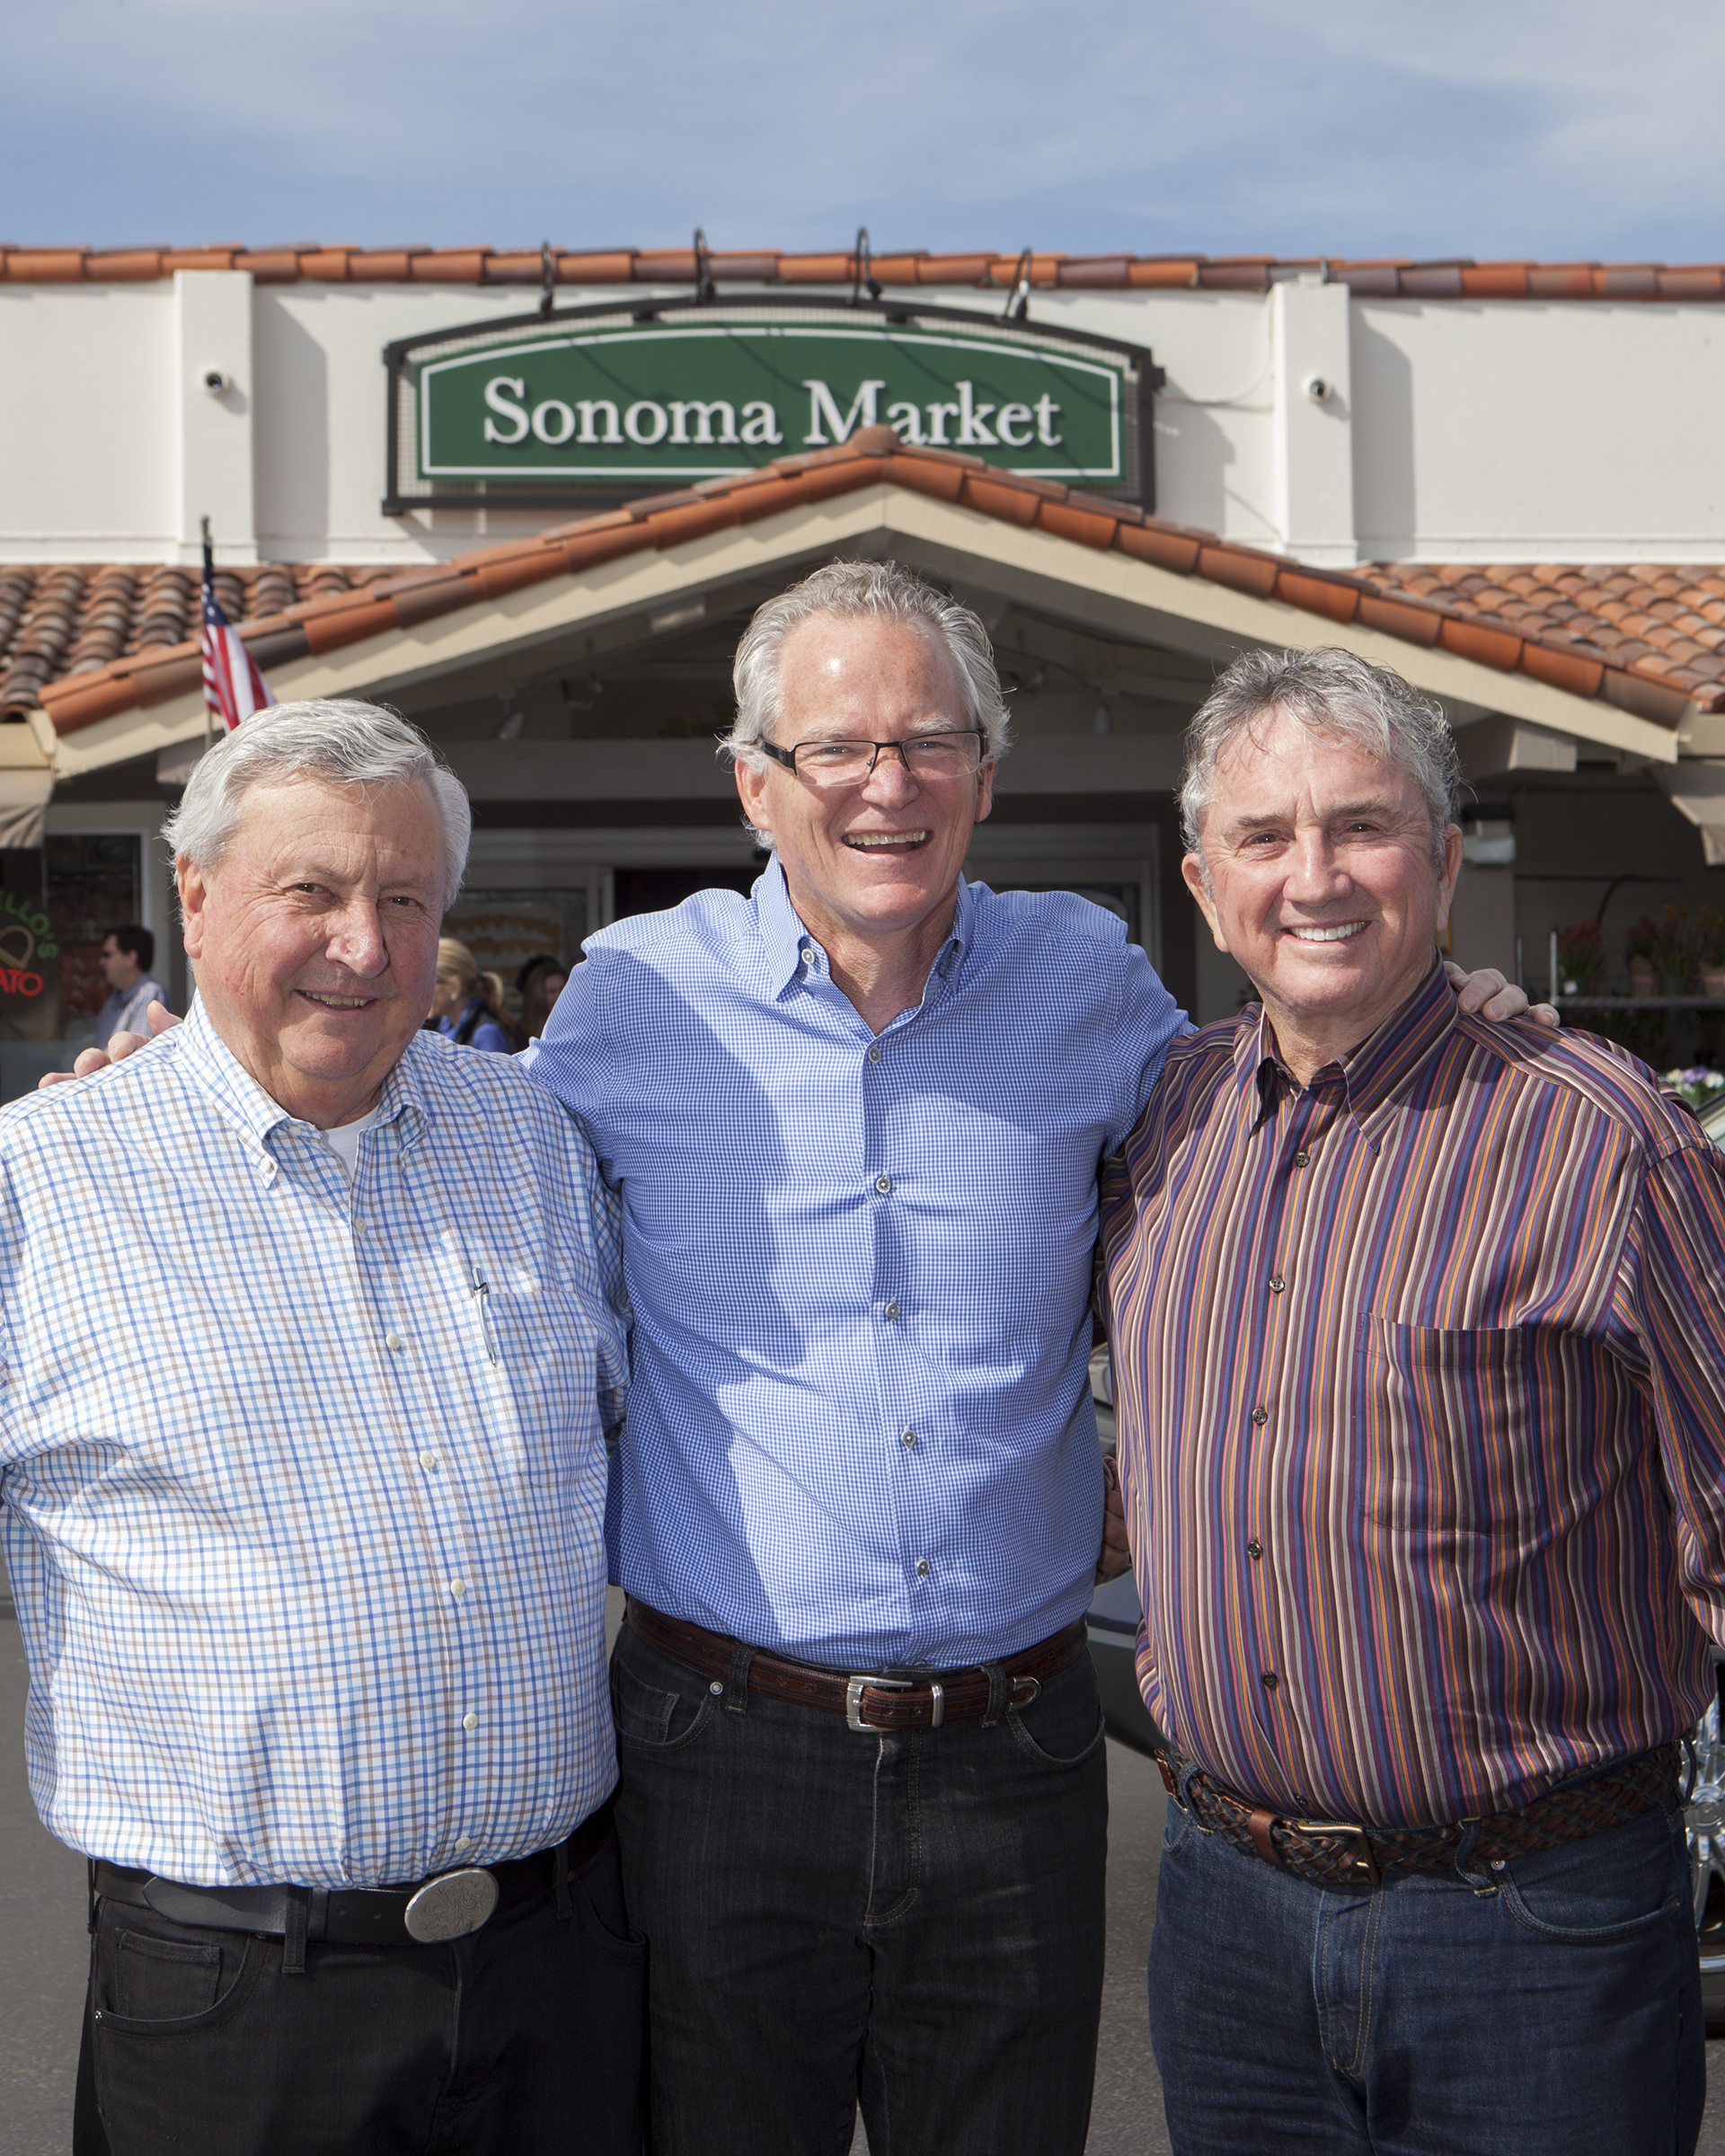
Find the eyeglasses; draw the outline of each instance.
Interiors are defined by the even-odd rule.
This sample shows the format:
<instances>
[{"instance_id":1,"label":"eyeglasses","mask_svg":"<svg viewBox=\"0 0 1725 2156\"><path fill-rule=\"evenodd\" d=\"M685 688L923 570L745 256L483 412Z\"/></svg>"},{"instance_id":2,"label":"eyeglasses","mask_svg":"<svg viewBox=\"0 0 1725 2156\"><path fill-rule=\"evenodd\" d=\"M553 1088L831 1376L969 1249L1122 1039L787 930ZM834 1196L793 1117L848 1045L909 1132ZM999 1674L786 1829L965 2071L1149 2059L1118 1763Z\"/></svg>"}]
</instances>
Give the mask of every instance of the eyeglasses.
<instances>
[{"instance_id":1,"label":"eyeglasses","mask_svg":"<svg viewBox=\"0 0 1725 2156\"><path fill-rule=\"evenodd\" d=\"M871 775L883 752L897 752L909 775L927 782L973 776L982 762L986 738L980 729L927 732L892 741L827 739L801 742L787 750L762 738L756 745L769 756L814 786L836 788L861 783Z\"/></svg>"}]
</instances>

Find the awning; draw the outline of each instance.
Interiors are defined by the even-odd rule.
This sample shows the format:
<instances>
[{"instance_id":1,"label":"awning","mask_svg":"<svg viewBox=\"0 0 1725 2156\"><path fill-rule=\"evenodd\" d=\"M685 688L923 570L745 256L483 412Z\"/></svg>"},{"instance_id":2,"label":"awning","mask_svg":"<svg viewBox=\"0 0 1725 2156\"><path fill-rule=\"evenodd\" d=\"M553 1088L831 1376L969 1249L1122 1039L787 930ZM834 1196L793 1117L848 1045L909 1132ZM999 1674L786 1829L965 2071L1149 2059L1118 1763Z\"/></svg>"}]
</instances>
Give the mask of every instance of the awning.
<instances>
[{"instance_id":1,"label":"awning","mask_svg":"<svg viewBox=\"0 0 1725 2156\"><path fill-rule=\"evenodd\" d=\"M1656 766L1657 775L1675 807L1700 829L1706 863L1725 866L1725 758L1686 758L1674 765Z\"/></svg>"},{"instance_id":2,"label":"awning","mask_svg":"<svg viewBox=\"0 0 1725 2156\"><path fill-rule=\"evenodd\" d=\"M50 769L0 769L0 849L25 849L39 846L42 842L47 806L52 791L54 774Z\"/></svg>"}]
</instances>

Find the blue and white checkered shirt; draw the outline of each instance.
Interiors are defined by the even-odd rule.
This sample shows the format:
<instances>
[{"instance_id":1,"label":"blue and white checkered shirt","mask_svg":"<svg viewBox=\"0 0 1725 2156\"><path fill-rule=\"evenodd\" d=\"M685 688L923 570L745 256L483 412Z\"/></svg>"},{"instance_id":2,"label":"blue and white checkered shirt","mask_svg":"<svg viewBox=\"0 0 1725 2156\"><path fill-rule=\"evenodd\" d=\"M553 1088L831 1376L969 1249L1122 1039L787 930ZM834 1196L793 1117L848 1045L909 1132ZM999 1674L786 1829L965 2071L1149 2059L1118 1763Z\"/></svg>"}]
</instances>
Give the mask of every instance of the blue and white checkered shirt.
<instances>
[{"instance_id":1,"label":"blue and white checkered shirt","mask_svg":"<svg viewBox=\"0 0 1725 2156\"><path fill-rule=\"evenodd\" d=\"M923 1002L873 1038L797 919L776 862L748 897L708 890L673 912L632 918L591 938L532 1059L534 1074L580 1114L624 1205L625 1266L635 1320L629 1415L611 1485L613 1577L655 1608L748 1641L839 1667L972 1664L1033 1645L1081 1614L1091 1594L1101 1535L1101 1474L1086 1377L1098 1163L1133 1127L1183 1018L1117 919L1073 896L1004 895L961 883L954 932L939 955Z\"/></svg>"},{"instance_id":2,"label":"blue and white checkered shirt","mask_svg":"<svg viewBox=\"0 0 1725 2156\"><path fill-rule=\"evenodd\" d=\"M415 1035L361 1141L353 1183L313 1127L293 1119L240 1068L197 1004L184 1026L103 1074L14 1104L0 1115L0 1518L31 1673L26 1736L32 1789L46 1825L77 1850L191 1883L377 1885L531 1852L562 1837L607 1794L615 1773L603 1659L605 1420L618 1419L625 1371L615 1207L576 1125L510 1060Z\"/></svg>"}]
</instances>

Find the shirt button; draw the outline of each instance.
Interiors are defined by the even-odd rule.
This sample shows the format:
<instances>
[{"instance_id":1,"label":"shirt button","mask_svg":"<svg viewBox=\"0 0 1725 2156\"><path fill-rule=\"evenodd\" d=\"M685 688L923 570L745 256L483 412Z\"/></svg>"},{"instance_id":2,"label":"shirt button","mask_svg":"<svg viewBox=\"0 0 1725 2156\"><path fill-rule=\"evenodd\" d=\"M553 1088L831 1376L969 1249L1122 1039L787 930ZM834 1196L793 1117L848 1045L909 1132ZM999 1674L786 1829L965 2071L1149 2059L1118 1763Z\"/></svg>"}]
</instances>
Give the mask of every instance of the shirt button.
<instances>
[{"instance_id":1,"label":"shirt button","mask_svg":"<svg viewBox=\"0 0 1725 2156\"><path fill-rule=\"evenodd\" d=\"M872 1063L878 1063L881 1058L881 1052L878 1044L871 1046L867 1051L867 1059Z\"/></svg>"},{"instance_id":2,"label":"shirt button","mask_svg":"<svg viewBox=\"0 0 1725 2156\"><path fill-rule=\"evenodd\" d=\"M1261 1560L1263 1554L1262 1544L1259 1540L1253 1539L1248 1542L1247 1549L1249 1556L1255 1560Z\"/></svg>"},{"instance_id":3,"label":"shirt button","mask_svg":"<svg viewBox=\"0 0 1725 2156\"><path fill-rule=\"evenodd\" d=\"M916 1566L916 1570L918 1576L924 1577L928 1577L931 1568L929 1562L926 1559L917 1560Z\"/></svg>"},{"instance_id":4,"label":"shirt button","mask_svg":"<svg viewBox=\"0 0 1725 2156\"><path fill-rule=\"evenodd\" d=\"M464 1730L471 1731L476 1729L479 1725L479 1719L476 1713L471 1711L463 1716L462 1726Z\"/></svg>"},{"instance_id":5,"label":"shirt button","mask_svg":"<svg viewBox=\"0 0 1725 2156\"><path fill-rule=\"evenodd\" d=\"M899 1314L899 1305L896 1300L888 1302L882 1308L882 1319L888 1321L897 1321Z\"/></svg>"},{"instance_id":6,"label":"shirt button","mask_svg":"<svg viewBox=\"0 0 1725 2156\"><path fill-rule=\"evenodd\" d=\"M1277 1294L1285 1291L1285 1280L1281 1276L1278 1275L1271 1277L1269 1284L1271 1291Z\"/></svg>"},{"instance_id":7,"label":"shirt button","mask_svg":"<svg viewBox=\"0 0 1725 2156\"><path fill-rule=\"evenodd\" d=\"M404 1344L399 1335L392 1331L385 1335L385 1346L393 1351L400 1351Z\"/></svg>"},{"instance_id":8,"label":"shirt button","mask_svg":"<svg viewBox=\"0 0 1725 2156\"><path fill-rule=\"evenodd\" d=\"M1293 1157L1293 1165L1298 1168L1304 1168L1309 1164L1309 1154L1305 1151L1298 1151Z\"/></svg>"},{"instance_id":9,"label":"shirt button","mask_svg":"<svg viewBox=\"0 0 1725 2156\"><path fill-rule=\"evenodd\" d=\"M420 1464L427 1471L434 1471L439 1466L439 1458L435 1453L428 1450L420 1453L419 1456Z\"/></svg>"},{"instance_id":10,"label":"shirt button","mask_svg":"<svg viewBox=\"0 0 1725 2156\"><path fill-rule=\"evenodd\" d=\"M1269 1414L1268 1409L1261 1406L1252 1410L1251 1419L1253 1425L1261 1427L1269 1421Z\"/></svg>"},{"instance_id":11,"label":"shirt button","mask_svg":"<svg viewBox=\"0 0 1725 2156\"><path fill-rule=\"evenodd\" d=\"M900 1440L901 1445L907 1449L913 1448L917 1441L914 1429L907 1428L901 1432Z\"/></svg>"},{"instance_id":12,"label":"shirt button","mask_svg":"<svg viewBox=\"0 0 1725 2156\"><path fill-rule=\"evenodd\" d=\"M874 1187L878 1193L884 1195L889 1194L893 1187L892 1179L884 1173L877 1177Z\"/></svg>"},{"instance_id":13,"label":"shirt button","mask_svg":"<svg viewBox=\"0 0 1725 2156\"><path fill-rule=\"evenodd\" d=\"M466 1834L463 1834L456 1838L453 1846L457 1852L465 1851L473 1845L473 1836Z\"/></svg>"},{"instance_id":14,"label":"shirt button","mask_svg":"<svg viewBox=\"0 0 1725 2156\"><path fill-rule=\"evenodd\" d=\"M1277 1689L1278 1683L1278 1674L1270 1670L1262 1674L1261 1682L1265 1689L1272 1692Z\"/></svg>"},{"instance_id":15,"label":"shirt button","mask_svg":"<svg viewBox=\"0 0 1725 2156\"><path fill-rule=\"evenodd\" d=\"M352 1232L358 1235L366 1232L367 1224L363 1219L356 1216L351 1223Z\"/></svg>"},{"instance_id":16,"label":"shirt button","mask_svg":"<svg viewBox=\"0 0 1725 2156\"><path fill-rule=\"evenodd\" d=\"M800 955L803 964L811 966L815 963L816 954L812 946L803 946Z\"/></svg>"},{"instance_id":17,"label":"shirt button","mask_svg":"<svg viewBox=\"0 0 1725 2156\"><path fill-rule=\"evenodd\" d=\"M466 1584L464 1580L456 1578L450 1581L449 1587L452 1595L459 1600L464 1596L466 1590Z\"/></svg>"}]
</instances>

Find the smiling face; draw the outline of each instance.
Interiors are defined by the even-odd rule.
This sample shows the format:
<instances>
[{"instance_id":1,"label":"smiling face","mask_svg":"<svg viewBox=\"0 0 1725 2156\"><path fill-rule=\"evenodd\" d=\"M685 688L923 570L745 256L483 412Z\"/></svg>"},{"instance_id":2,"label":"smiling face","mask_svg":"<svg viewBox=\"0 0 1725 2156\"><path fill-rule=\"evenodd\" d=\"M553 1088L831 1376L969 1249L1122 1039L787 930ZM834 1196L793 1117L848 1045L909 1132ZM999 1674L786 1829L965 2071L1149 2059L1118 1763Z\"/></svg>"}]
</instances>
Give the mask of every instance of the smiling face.
<instances>
[{"instance_id":1,"label":"smiling face","mask_svg":"<svg viewBox=\"0 0 1725 2156\"><path fill-rule=\"evenodd\" d=\"M197 969L199 993L217 1034L257 1082L294 1116L327 1129L367 1112L424 1018L431 1000L445 880L444 836L436 798L419 782L372 790L309 780L250 789L243 797L240 824L222 861L206 874L181 856L178 873L188 954Z\"/></svg>"},{"instance_id":2,"label":"smiling face","mask_svg":"<svg viewBox=\"0 0 1725 2156\"><path fill-rule=\"evenodd\" d=\"M969 776L947 780L912 777L897 755L882 755L866 782L826 791L775 764L760 772L739 763L736 780L746 813L756 828L770 834L800 917L831 953L834 941L896 942L908 934L938 946L951 923L959 879L973 827L992 808L992 763ZM901 740L917 732L961 729L969 723L958 667L949 656L920 631L903 623L815 614L788 633L779 651L780 711L772 736L782 748L815 739Z\"/></svg>"},{"instance_id":3,"label":"smiling face","mask_svg":"<svg viewBox=\"0 0 1725 2156\"><path fill-rule=\"evenodd\" d=\"M1232 954L1258 988L1288 1065L1301 1080L1361 1043L1414 994L1432 967L1460 864L1461 832L1446 826L1443 872L1434 869L1429 810L1413 777L1340 737L1308 731L1278 709L1240 732L1217 765L1215 798L1201 827L1202 855L1187 855L1181 870L1221 949Z\"/></svg>"}]
</instances>

